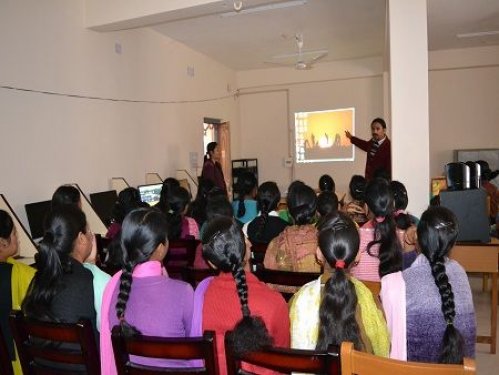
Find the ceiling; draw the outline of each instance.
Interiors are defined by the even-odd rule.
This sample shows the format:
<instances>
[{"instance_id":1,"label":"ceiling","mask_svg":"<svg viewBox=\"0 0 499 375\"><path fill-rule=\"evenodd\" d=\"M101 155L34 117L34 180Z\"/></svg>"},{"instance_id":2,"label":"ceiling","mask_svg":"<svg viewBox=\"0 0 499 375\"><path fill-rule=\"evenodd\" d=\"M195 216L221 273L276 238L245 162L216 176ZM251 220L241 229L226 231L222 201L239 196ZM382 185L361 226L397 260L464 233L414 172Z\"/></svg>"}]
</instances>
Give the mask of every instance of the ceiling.
<instances>
[{"instance_id":1,"label":"ceiling","mask_svg":"<svg viewBox=\"0 0 499 375\"><path fill-rule=\"evenodd\" d=\"M190 47L214 59L235 70L244 70L273 67L268 62L294 63L298 60L295 36L298 32L303 35L303 51L329 50L327 56L318 62L358 58L383 55L385 47L385 34L386 0L242 0L242 10L238 13L234 12L234 2L237 6L239 1L226 0L221 2L210 14L174 21L153 26L155 30ZM429 50L463 48L488 45L499 45L499 0L428 0L428 16ZM497 31L491 35L458 38L457 34L484 32ZM272 59L278 55L292 55L281 59ZM235 16L227 16L228 11Z\"/></svg>"}]
</instances>

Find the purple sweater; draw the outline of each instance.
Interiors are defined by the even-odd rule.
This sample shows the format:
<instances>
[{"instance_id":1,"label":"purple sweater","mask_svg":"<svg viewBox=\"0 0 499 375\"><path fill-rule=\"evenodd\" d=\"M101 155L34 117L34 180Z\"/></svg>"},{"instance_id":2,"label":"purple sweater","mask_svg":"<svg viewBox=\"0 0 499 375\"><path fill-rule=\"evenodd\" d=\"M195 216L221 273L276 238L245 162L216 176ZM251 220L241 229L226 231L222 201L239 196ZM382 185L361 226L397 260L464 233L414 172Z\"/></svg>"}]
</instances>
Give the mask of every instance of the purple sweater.
<instances>
[{"instance_id":1,"label":"purple sweater","mask_svg":"<svg viewBox=\"0 0 499 375\"><path fill-rule=\"evenodd\" d=\"M407 360L422 362L438 362L443 335L446 328L446 323L441 308L441 298L434 280L428 260L424 255L419 255L410 268L403 271L403 275L406 285L407 344ZM465 344L465 356L475 358L476 322L471 291L467 275L461 265L453 260L447 260L445 264L446 272L454 294L456 313L454 324L462 334Z\"/></svg>"},{"instance_id":2,"label":"purple sweater","mask_svg":"<svg viewBox=\"0 0 499 375\"><path fill-rule=\"evenodd\" d=\"M127 322L136 327L143 335L166 337L183 337L190 336L193 307L193 290L190 284L161 275L144 277L133 277L130 295L127 305L125 315ZM189 362L177 360L146 359L132 355L131 362L153 366L167 365L174 367L186 366ZM114 290L110 307L110 328L118 324L115 309L119 287Z\"/></svg>"}]
</instances>

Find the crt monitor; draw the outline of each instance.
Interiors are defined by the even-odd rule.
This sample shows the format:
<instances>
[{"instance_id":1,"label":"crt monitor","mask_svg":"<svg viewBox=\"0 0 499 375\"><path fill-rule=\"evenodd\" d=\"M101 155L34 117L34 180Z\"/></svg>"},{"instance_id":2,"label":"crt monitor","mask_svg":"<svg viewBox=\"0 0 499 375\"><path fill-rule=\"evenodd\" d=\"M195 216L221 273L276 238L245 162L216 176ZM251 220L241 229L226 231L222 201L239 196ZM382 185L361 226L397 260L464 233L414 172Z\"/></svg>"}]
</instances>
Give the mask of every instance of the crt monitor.
<instances>
[{"instance_id":1,"label":"crt monitor","mask_svg":"<svg viewBox=\"0 0 499 375\"><path fill-rule=\"evenodd\" d=\"M43 237L44 231L44 222L47 215L51 209L51 202L49 199L48 201L44 201L26 204L25 208L30 229L32 239L35 239Z\"/></svg>"},{"instance_id":2,"label":"crt monitor","mask_svg":"<svg viewBox=\"0 0 499 375\"><path fill-rule=\"evenodd\" d=\"M92 206L97 214L106 226L109 226L112 218L112 214L113 208L118 198L116 190L109 190L111 191L106 191L94 193L90 194L90 199Z\"/></svg>"},{"instance_id":3,"label":"crt monitor","mask_svg":"<svg viewBox=\"0 0 499 375\"><path fill-rule=\"evenodd\" d=\"M138 188L140 196L142 202L149 204L151 206L153 206L159 202L162 188L162 183L158 183L160 184L139 185Z\"/></svg>"}]
</instances>

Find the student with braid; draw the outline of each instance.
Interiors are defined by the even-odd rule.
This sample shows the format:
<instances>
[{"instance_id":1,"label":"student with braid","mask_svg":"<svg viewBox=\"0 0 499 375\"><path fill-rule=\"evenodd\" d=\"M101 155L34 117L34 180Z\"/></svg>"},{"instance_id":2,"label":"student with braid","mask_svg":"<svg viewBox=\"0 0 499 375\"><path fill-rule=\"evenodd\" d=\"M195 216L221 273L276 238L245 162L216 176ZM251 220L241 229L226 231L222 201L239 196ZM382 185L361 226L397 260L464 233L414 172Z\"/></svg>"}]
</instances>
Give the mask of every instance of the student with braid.
<instances>
[{"instance_id":1,"label":"student with braid","mask_svg":"<svg viewBox=\"0 0 499 375\"><path fill-rule=\"evenodd\" d=\"M227 375L224 344L224 335L226 331L232 330L231 342L236 353L242 353L260 348L272 344L282 347L289 347L289 325L287 305L280 293L273 291L265 284L261 282L251 273L244 270L246 254L244 235L233 219L225 217L219 217L209 222L204 232L203 241L203 256L214 267L220 270L220 275L203 281L196 289L193 328L194 332L201 332L205 330L212 330L216 332L218 364L221 375ZM248 366L247 370L260 374L268 374L268 371Z\"/></svg>"},{"instance_id":2,"label":"student with braid","mask_svg":"<svg viewBox=\"0 0 499 375\"><path fill-rule=\"evenodd\" d=\"M257 180L253 172L248 171L244 171L238 177L236 185L234 187L236 194L237 192L238 199L232 203L234 212L234 216L240 223L244 224L254 219L257 215L257 203L254 198L257 187Z\"/></svg>"},{"instance_id":3,"label":"student with braid","mask_svg":"<svg viewBox=\"0 0 499 375\"><path fill-rule=\"evenodd\" d=\"M305 285L295 294L290 303L291 339L292 348L326 350L329 345L340 345L344 341L350 341L354 343L354 347L358 350L387 357L389 347L389 338L382 311L378 309L371 292L365 285L349 274L349 269L354 262L358 253L359 235L355 223L345 213L337 212L327 216L320 222L319 227L317 257L324 265L324 273L320 278Z\"/></svg>"},{"instance_id":4,"label":"student with braid","mask_svg":"<svg viewBox=\"0 0 499 375\"><path fill-rule=\"evenodd\" d=\"M267 181L260 185L257 192L257 207L259 212L259 216L243 226L243 231L250 241L254 244L256 243L267 244L276 237L288 226L287 222L280 218L277 209L281 196L279 189L276 183L271 181Z\"/></svg>"},{"instance_id":5,"label":"student with braid","mask_svg":"<svg viewBox=\"0 0 499 375\"><path fill-rule=\"evenodd\" d=\"M454 245L458 234L458 227L455 215L445 207L432 207L423 213L417 228L417 232L421 253L410 267L402 272L406 287L407 352L407 359L412 361L450 363L458 364L462 362L464 356L475 357L476 323L471 290L466 272L459 263L448 258L449 252Z\"/></svg>"},{"instance_id":6,"label":"student with braid","mask_svg":"<svg viewBox=\"0 0 499 375\"><path fill-rule=\"evenodd\" d=\"M370 220L359 229L360 239L360 246L359 250L360 256L358 264L352 267L352 275L361 280L372 281L380 281L380 278L388 274L402 270L402 254L399 242L397 236L395 223L393 217L394 208L393 195L388 181L381 179L375 179L367 185L365 195L366 202L369 209Z\"/></svg>"},{"instance_id":7,"label":"student with braid","mask_svg":"<svg viewBox=\"0 0 499 375\"><path fill-rule=\"evenodd\" d=\"M190 202L190 193L183 187L178 186L172 188L170 193L166 199L168 209L166 213L169 225L169 233L168 238L170 241L180 239L192 238L199 239L199 230L197 222L193 218L186 216L187 209Z\"/></svg>"},{"instance_id":8,"label":"student with braid","mask_svg":"<svg viewBox=\"0 0 499 375\"><path fill-rule=\"evenodd\" d=\"M123 222L121 235L124 269L114 275L105 290L102 306L101 347L101 369L103 375L117 374L111 342L111 331L114 325L120 325L124 333L130 335L138 333L151 336L170 337L181 337L190 336L193 304L193 288L185 282L169 278L162 266L162 261L168 251L167 224L165 216L159 211L153 208L139 208L129 213ZM132 361L136 364L158 366L164 365L173 366L185 366L187 362L178 360L166 360L136 357L131 357Z\"/></svg>"}]
</instances>

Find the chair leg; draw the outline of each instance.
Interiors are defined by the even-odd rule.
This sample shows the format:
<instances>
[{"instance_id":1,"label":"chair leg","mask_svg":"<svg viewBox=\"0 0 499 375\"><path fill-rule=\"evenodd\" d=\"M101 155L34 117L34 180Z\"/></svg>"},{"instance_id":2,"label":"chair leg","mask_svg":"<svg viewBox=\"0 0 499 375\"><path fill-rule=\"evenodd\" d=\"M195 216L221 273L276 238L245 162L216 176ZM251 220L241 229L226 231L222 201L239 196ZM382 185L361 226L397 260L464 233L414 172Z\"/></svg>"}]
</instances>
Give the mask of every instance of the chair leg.
<instances>
[{"instance_id":1,"label":"chair leg","mask_svg":"<svg viewBox=\"0 0 499 375\"><path fill-rule=\"evenodd\" d=\"M482 291L484 292L488 291L488 283L489 275L487 274L483 274L482 277Z\"/></svg>"}]
</instances>

